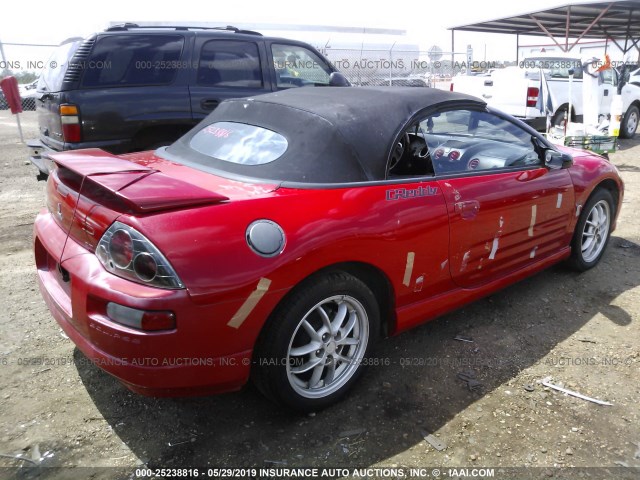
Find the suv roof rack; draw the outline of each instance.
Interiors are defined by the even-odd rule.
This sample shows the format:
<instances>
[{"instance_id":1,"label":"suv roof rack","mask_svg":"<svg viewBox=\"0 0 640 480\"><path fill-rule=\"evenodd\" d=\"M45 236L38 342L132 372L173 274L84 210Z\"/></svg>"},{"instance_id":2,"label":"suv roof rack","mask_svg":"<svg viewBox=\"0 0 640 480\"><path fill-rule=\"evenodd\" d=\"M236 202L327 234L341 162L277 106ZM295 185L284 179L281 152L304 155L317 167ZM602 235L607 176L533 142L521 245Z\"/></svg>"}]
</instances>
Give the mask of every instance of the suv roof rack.
<instances>
[{"instance_id":1,"label":"suv roof rack","mask_svg":"<svg viewBox=\"0 0 640 480\"><path fill-rule=\"evenodd\" d=\"M141 26L134 23L122 23L124 24L119 24L108 27L105 31L127 31L133 29L170 29L183 31L194 30L219 30L252 35L262 36L262 34L256 31L240 29L230 25L222 27L212 27L190 26L176 26L154 25L147 25Z\"/></svg>"}]
</instances>

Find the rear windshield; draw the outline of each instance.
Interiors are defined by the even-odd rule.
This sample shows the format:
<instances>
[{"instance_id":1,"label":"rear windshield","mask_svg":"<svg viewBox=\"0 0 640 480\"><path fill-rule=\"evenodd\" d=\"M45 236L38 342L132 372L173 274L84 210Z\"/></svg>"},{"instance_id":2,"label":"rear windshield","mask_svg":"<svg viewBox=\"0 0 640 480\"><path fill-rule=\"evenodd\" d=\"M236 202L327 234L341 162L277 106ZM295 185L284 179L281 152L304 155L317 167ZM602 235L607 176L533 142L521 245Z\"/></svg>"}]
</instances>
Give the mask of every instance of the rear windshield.
<instances>
[{"instance_id":1,"label":"rear windshield","mask_svg":"<svg viewBox=\"0 0 640 480\"><path fill-rule=\"evenodd\" d=\"M216 122L205 127L195 134L190 141L189 145L193 150L210 157L241 165L260 165L272 162L282 156L287 149L288 143L285 137L271 130L247 124L232 122Z\"/></svg>"},{"instance_id":2,"label":"rear windshield","mask_svg":"<svg viewBox=\"0 0 640 480\"><path fill-rule=\"evenodd\" d=\"M42 91L57 92L61 90L62 84L69 62L82 42L79 38L78 40L63 44L56 48L46 63L46 67L40 75L37 90Z\"/></svg>"}]
</instances>

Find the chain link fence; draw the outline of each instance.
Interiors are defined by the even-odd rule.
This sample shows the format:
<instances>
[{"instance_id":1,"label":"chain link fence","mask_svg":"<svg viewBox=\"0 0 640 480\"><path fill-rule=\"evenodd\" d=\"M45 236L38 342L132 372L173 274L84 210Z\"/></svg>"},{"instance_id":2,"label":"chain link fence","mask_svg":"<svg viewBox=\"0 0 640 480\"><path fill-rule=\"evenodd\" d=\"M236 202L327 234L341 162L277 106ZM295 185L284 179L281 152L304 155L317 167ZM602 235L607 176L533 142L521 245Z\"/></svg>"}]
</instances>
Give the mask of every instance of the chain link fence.
<instances>
[{"instance_id":1,"label":"chain link fence","mask_svg":"<svg viewBox=\"0 0 640 480\"><path fill-rule=\"evenodd\" d=\"M25 111L33 111L36 107L36 84L39 73L45 66L47 60L56 46L50 45L11 43L6 43L2 42L0 45L0 78L9 75L15 76L18 81L20 94L22 101L22 109ZM0 110L5 110L9 108L2 92L0 90Z\"/></svg>"},{"instance_id":2,"label":"chain link fence","mask_svg":"<svg viewBox=\"0 0 640 480\"><path fill-rule=\"evenodd\" d=\"M22 111L36 111L36 99L32 97L22 98ZM0 110L8 110L9 108L8 104L5 99L3 94L0 91Z\"/></svg>"},{"instance_id":3,"label":"chain link fence","mask_svg":"<svg viewBox=\"0 0 640 480\"><path fill-rule=\"evenodd\" d=\"M350 49L327 49L322 51L325 55L348 79L354 86L403 86L449 88L449 82L454 75L466 69L466 54L460 53L453 54L444 52L437 57L429 56L429 52L415 50L411 51L403 50L374 50L362 48L362 50Z\"/></svg>"},{"instance_id":4,"label":"chain link fence","mask_svg":"<svg viewBox=\"0 0 640 480\"><path fill-rule=\"evenodd\" d=\"M22 88L21 87L22 107L22 111L36 111L36 98L27 94L23 96ZM2 92L0 90L0 110L8 110L9 108L8 104Z\"/></svg>"},{"instance_id":5,"label":"chain link fence","mask_svg":"<svg viewBox=\"0 0 640 480\"><path fill-rule=\"evenodd\" d=\"M22 96L22 92L21 90L22 102L22 111L36 111L36 98L31 96ZM0 94L0 110L5 110L9 109L8 104L1 91Z\"/></svg>"}]
</instances>

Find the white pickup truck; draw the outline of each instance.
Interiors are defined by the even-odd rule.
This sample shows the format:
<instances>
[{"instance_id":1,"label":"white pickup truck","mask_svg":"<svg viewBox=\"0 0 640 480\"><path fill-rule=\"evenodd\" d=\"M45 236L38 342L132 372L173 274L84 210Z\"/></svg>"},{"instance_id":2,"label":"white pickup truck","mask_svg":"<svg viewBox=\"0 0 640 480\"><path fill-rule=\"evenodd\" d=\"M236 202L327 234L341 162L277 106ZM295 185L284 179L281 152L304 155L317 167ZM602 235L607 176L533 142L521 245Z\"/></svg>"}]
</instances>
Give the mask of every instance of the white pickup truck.
<instances>
[{"instance_id":1,"label":"white pickup truck","mask_svg":"<svg viewBox=\"0 0 640 480\"><path fill-rule=\"evenodd\" d=\"M557 57L536 57L523 60L520 65L495 70L488 76L468 76L464 75L453 77L450 90L469 94L483 99L491 106L519 118L540 130L545 128L546 118L537 107L538 97L540 93L540 67L544 72L553 102L552 124L558 125L562 122L569 106L569 72L571 68L575 72L571 89L572 121L580 122L582 118L582 79L581 60L577 58ZM621 93L623 104L623 115L619 135L623 138L632 138L637 130L640 116L640 85L628 83L622 86ZM611 100L618 90L619 74L614 68L600 72L602 82L599 86L599 114L607 116L610 112Z\"/></svg>"}]
</instances>

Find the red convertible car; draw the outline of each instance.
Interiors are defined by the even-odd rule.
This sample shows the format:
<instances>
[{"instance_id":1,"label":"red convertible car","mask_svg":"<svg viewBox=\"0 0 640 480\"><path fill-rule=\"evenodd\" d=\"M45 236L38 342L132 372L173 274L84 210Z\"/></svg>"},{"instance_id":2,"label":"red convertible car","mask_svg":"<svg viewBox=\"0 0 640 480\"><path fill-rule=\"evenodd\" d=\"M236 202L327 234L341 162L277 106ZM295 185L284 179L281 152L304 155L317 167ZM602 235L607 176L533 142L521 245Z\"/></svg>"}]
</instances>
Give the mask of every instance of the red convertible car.
<instances>
[{"instance_id":1,"label":"red convertible car","mask_svg":"<svg viewBox=\"0 0 640 480\"><path fill-rule=\"evenodd\" d=\"M151 395L179 395L229 391L241 388L251 377L266 397L302 411L324 408L345 394L367 366L376 340L413 327L566 259L580 271L593 267L602 257L623 200L623 184L614 166L602 156L555 147L528 126L466 95L432 89L374 88L306 88L223 102L212 114L173 145L156 151L114 156L97 149L53 154L47 189L47 207L36 218L34 247L41 292L56 321L84 354L135 392Z\"/></svg>"}]
</instances>

